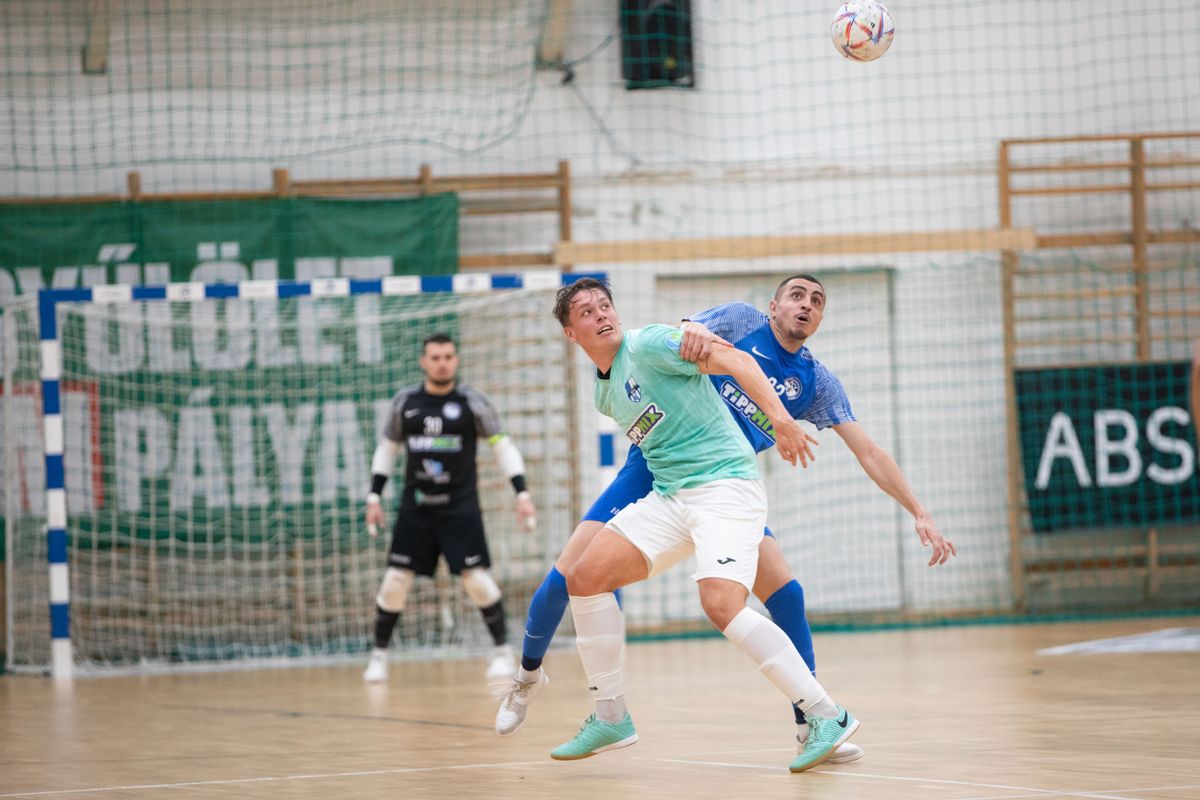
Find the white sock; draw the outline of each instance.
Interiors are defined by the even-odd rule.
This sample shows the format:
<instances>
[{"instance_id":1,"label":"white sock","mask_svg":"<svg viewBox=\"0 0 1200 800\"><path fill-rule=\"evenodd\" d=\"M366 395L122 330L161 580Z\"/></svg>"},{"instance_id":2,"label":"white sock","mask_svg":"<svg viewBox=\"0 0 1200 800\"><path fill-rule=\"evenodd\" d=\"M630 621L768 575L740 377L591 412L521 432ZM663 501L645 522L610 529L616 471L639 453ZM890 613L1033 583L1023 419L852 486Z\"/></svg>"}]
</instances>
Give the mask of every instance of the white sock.
<instances>
[{"instance_id":1,"label":"white sock","mask_svg":"<svg viewBox=\"0 0 1200 800\"><path fill-rule=\"evenodd\" d=\"M532 682L538 680L540 670L530 671L521 666L518 671L518 680L522 682Z\"/></svg>"},{"instance_id":2,"label":"white sock","mask_svg":"<svg viewBox=\"0 0 1200 800\"><path fill-rule=\"evenodd\" d=\"M761 672L797 706L804 712L824 717L836 716L836 707L821 685L809 671L803 660L786 634L770 620L748 608L743 608L723 631L724 635L742 649L757 665Z\"/></svg>"},{"instance_id":3,"label":"white sock","mask_svg":"<svg viewBox=\"0 0 1200 800\"><path fill-rule=\"evenodd\" d=\"M611 723L617 723L623 720L627 713L627 709L624 696L623 694L615 698L599 700L596 701L596 715L599 720Z\"/></svg>"},{"instance_id":4,"label":"white sock","mask_svg":"<svg viewBox=\"0 0 1200 800\"><path fill-rule=\"evenodd\" d=\"M379 658L387 660L387 650L382 648L373 648L372 653L372 658Z\"/></svg>"},{"instance_id":5,"label":"white sock","mask_svg":"<svg viewBox=\"0 0 1200 800\"><path fill-rule=\"evenodd\" d=\"M597 718L609 722L619 722L625 715L622 667L625 637L623 616L613 594L607 593L587 597L570 596L570 604L576 631L576 643L588 681L588 692L597 703Z\"/></svg>"},{"instance_id":6,"label":"white sock","mask_svg":"<svg viewBox=\"0 0 1200 800\"><path fill-rule=\"evenodd\" d=\"M821 700L813 704L807 708L802 708L808 715L830 719L836 718L838 715L837 706L827 693Z\"/></svg>"}]
</instances>

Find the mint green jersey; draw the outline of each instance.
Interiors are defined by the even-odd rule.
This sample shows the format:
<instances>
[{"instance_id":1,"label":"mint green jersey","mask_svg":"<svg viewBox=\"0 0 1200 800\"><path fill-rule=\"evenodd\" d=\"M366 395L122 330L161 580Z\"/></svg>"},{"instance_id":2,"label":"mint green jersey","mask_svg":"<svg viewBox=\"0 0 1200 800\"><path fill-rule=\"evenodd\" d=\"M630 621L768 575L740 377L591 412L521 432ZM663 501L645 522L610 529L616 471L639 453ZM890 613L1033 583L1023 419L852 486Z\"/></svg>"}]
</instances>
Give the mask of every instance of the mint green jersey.
<instances>
[{"instance_id":1,"label":"mint green jersey","mask_svg":"<svg viewBox=\"0 0 1200 800\"><path fill-rule=\"evenodd\" d=\"M641 449L654 480L654 489L663 495L722 479L734 478L759 479L754 450L724 405L709 379L699 372L697 365L680 357L681 331L666 325L652 325L626 332L609 374L597 378L594 395L597 410L615 420L633 444Z\"/></svg>"}]
</instances>

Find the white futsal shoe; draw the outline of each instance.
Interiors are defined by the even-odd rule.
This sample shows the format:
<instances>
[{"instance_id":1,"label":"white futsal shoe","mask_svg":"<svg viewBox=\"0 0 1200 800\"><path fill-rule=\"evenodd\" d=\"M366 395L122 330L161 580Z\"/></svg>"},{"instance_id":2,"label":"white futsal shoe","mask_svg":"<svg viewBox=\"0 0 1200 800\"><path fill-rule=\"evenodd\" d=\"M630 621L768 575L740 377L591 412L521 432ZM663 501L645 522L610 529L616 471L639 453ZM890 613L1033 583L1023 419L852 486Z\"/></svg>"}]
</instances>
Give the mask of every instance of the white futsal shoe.
<instances>
[{"instance_id":1,"label":"white futsal shoe","mask_svg":"<svg viewBox=\"0 0 1200 800\"><path fill-rule=\"evenodd\" d=\"M496 647L490 659L486 672L486 679L489 684L503 684L508 682L514 675L516 671L515 659L513 651L509 645L505 644Z\"/></svg>"},{"instance_id":2,"label":"white futsal shoe","mask_svg":"<svg viewBox=\"0 0 1200 800\"><path fill-rule=\"evenodd\" d=\"M843 743L825 760L825 764L837 764L853 762L862 758L864 754L863 748L848 741ZM797 725L797 752L802 753L807 740L808 724Z\"/></svg>"},{"instance_id":3,"label":"white futsal shoe","mask_svg":"<svg viewBox=\"0 0 1200 800\"><path fill-rule=\"evenodd\" d=\"M376 648L372 650L368 665L363 674L363 681L369 683L386 683L388 679L388 659L387 650Z\"/></svg>"},{"instance_id":4,"label":"white futsal shoe","mask_svg":"<svg viewBox=\"0 0 1200 800\"><path fill-rule=\"evenodd\" d=\"M501 704L497 713L495 723L495 731L503 736L515 733L525 721L528 711L528 706L537 695L549 682L548 675L539 667L535 680L523 681L514 676L509 686L496 687L493 691L493 695L501 699Z\"/></svg>"}]
</instances>

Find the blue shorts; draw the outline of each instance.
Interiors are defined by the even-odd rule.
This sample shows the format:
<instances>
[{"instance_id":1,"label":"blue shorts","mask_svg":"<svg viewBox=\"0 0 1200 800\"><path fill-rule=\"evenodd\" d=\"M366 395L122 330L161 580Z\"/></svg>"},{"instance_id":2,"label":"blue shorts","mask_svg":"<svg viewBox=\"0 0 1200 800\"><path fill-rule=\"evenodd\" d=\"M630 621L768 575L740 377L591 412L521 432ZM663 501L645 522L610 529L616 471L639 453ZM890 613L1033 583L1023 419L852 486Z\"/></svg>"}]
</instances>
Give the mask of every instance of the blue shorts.
<instances>
[{"instance_id":1,"label":"blue shorts","mask_svg":"<svg viewBox=\"0 0 1200 800\"><path fill-rule=\"evenodd\" d=\"M631 446L624 464L613 481L609 484L583 516L582 521L591 521L606 523L623 508L648 495L653 489L653 478L641 450L636 446ZM775 537L769 528L764 528L764 535Z\"/></svg>"}]
</instances>

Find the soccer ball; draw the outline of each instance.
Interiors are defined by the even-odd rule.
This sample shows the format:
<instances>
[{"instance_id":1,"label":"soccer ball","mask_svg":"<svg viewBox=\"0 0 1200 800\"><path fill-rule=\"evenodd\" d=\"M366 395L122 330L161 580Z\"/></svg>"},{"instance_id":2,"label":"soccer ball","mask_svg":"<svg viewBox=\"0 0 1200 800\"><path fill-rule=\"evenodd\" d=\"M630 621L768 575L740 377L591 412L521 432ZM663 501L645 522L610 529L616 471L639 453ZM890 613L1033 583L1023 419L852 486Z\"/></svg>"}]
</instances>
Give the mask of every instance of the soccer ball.
<instances>
[{"instance_id":1,"label":"soccer ball","mask_svg":"<svg viewBox=\"0 0 1200 800\"><path fill-rule=\"evenodd\" d=\"M866 0L861 2L847 2L839 8L832 23L831 34L833 44L843 56L851 60L863 62L873 61L883 56L891 45L894 33L894 23L890 14L883 4L874 0Z\"/></svg>"}]
</instances>

